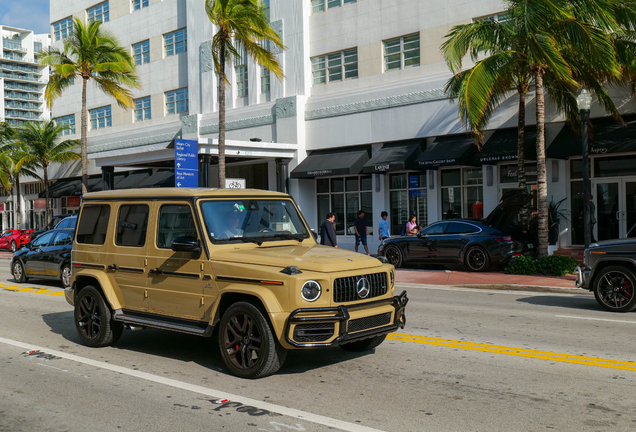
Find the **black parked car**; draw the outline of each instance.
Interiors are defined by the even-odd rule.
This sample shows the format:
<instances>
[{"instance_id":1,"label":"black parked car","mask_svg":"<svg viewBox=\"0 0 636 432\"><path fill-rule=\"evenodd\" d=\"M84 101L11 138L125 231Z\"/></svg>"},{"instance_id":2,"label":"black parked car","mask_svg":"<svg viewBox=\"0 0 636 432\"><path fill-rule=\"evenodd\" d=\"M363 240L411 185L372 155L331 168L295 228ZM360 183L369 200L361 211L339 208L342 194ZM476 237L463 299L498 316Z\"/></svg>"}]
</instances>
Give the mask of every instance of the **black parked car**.
<instances>
[{"instance_id":1,"label":"black parked car","mask_svg":"<svg viewBox=\"0 0 636 432\"><path fill-rule=\"evenodd\" d=\"M499 205L482 221L473 220L449 219L433 223L424 228L415 235L392 237L382 242L378 249L378 255L383 256L396 267L409 263L450 265L455 264L463 264L472 271L486 271L491 265L504 264L516 255L530 255L534 253L534 245L528 234L521 228L518 217L521 209L531 201L532 196L520 191L517 193L507 194Z\"/></svg>"},{"instance_id":2,"label":"black parked car","mask_svg":"<svg viewBox=\"0 0 636 432\"><path fill-rule=\"evenodd\" d=\"M15 253L11 262L11 267L14 279L18 282L22 283L27 281L31 278L58 279L66 289L70 284L71 268L71 252L74 234L74 229L57 229L46 232L35 239L26 247L21 249Z\"/></svg>"},{"instance_id":3,"label":"black parked car","mask_svg":"<svg viewBox=\"0 0 636 432\"><path fill-rule=\"evenodd\" d=\"M597 302L608 311L617 312L628 312L636 309L636 298L634 290L636 289L636 239L618 239L592 243L589 248L585 250L583 265L577 268L577 277L576 286L582 288L593 291Z\"/></svg>"}]
</instances>

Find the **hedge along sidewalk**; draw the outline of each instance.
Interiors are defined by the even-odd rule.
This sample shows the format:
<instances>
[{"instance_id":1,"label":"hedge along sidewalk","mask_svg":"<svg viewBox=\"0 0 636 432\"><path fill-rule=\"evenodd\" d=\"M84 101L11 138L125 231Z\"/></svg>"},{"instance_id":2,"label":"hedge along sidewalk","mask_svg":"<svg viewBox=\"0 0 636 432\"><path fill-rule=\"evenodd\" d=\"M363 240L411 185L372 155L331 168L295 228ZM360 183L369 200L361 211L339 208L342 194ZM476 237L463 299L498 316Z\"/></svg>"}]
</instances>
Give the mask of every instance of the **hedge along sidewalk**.
<instances>
[{"instance_id":1,"label":"hedge along sidewalk","mask_svg":"<svg viewBox=\"0 0 636 432\"><path fill-rule=\"evenodd\" d=\"M512 259L505 268L504 273L518 275L525 275L542 274L548 276L563 276L574 273L578 265L578 261L572 257L561 256L556 255L542 257L536 260L528 256L519 256Z\"/></svg>"}]
</instances>

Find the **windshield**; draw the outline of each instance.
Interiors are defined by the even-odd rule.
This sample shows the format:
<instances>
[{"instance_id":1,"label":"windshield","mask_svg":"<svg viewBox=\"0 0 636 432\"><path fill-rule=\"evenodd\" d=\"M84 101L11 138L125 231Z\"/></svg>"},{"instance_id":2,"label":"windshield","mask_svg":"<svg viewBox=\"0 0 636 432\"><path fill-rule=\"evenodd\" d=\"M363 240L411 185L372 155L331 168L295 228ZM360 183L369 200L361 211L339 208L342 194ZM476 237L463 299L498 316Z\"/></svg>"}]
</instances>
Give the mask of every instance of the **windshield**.
<instances>
[{"instance_id":1,"label":"windshield","mask_svg":"<svg viewBox=\"0 0 636 432\"><path fill-rule=\"evenodd\" d=\"M202 202L201 207L208 234L212 242L216 243L233 242L253 242L259 244L266 241L287 240L296 240L300 241L310 237L300 216L292 202L288 200L274 200L236 199L238 200L206 201Z\"/></svg>"}]
</instances>

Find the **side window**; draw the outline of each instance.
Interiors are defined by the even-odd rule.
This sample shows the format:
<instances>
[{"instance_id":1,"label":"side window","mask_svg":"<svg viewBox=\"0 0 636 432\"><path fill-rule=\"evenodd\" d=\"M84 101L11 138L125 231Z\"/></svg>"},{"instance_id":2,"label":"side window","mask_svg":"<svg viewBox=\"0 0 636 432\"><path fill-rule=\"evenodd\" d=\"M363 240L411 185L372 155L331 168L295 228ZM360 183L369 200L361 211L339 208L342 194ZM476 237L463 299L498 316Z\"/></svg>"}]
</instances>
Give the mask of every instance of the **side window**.
<instances>
[{"instance_id":1,"label":"side window","mask_svg":"<svg viewBox=\"0 0 636 432\"><path fill-rule=\"evenodd\" d=\"M68 232L58 232L54 240L53 245L54 246L61 246L66 245L72 243L72 233Z\"/></svg>"},{"instance_id":2,"label":"side window","mask_svg":"<svg viewBox=\"0 0 636 432\"><path fill-rule=\"evenodd\" d=\"M436 224L430 225L429 227L425 228L422 232L423 235L436 235L443 234L446 226L447 226L447 223L438 223Z\"/></svg>"},{"instance_id":3,"label":"side window","mask_svg":"<svg viewBox=\"0 0 636 432\"><path fill-rule=\"evenodd\" d=\"M445 234L457 234L474 233L480 230L476 227L469 224L458 222L450 222L446 230Z\"/></svg>"},{"instance_id":4,"label":"side window","mask_svg":"<svg viewBox=\"0 0 636 432\"><path fill-rule=\"evenodd\" d=\"M48 246L49 243L54 233L46 233L37 238L33 243L33 246L37 247L41 247Z\"/></svg>"},{"instance_id":5,"label":"side window","mask_svg":"<svg viewBox=\"0 0 636 432\"><path fill-rule=\"evenodd\" d=\"M69 217L69 218L64 219L56 226L56 230L57 229L71 228L71 220L73 220Z\"/></svg>"},{"instance_id":6,"label":"side window","mask_svg":"<svg viewBox=\"0 0 636 432\"><path fill-rule=\"evenodd\" d=\"M116 244L120 246L141 247L145 245L149 211L149 205L122 205L119 210L116 235Z\"/></svg>"},{"instance_id":7,"label":"side window","mask_svg":"<svg viewBox=\"0 0 636 432\"><path fill-rule=\"evenodd\" d=\"M187 205L165 205L160 208L158 221L157 238L157 247L170 249L174 239L180 237L187 237L198 238L195 224L190 207Z\"/></svg>"},{"instance_id":8,"label":"side window","mask_svg":"<svg viewBox=\"0 0 636 432\"><path fill-rule=\"evenodd\" d=\"M103 245L105 241L110 214L110 205L85 205L82 210L81 215L81 219L78 226L77 233L77 243L88 244Z\"/></svg>"}]
</instances>

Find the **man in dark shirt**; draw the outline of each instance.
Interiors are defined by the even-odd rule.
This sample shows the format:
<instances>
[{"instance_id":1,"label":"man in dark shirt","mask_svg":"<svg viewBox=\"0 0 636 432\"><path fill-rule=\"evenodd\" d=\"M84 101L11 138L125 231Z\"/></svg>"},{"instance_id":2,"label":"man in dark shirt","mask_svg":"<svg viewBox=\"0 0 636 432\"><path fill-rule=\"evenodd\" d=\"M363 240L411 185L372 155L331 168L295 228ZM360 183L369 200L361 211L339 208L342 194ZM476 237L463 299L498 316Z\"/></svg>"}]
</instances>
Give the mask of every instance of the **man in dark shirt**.
<instances>
[{"instance_id":1,"label":"man in dark shirt","mask_svg":"<svg viewBox=\"0 0 636 432\"><path fill-rule=\"evenodd\" d=\"M364 217L365 213L363 210L360 210L356 219L354 223L355 235L355 251L358 252L358 247L361 242L368 256L370 254L367 245L367 222Z\"/></svg>"},{"instance_id":2,"label":"man in dark shirt","mask_svg":"<svg viewBox=\"0 0 636 432\"><path fill-rule=\"evenodd\" d=\"M326 219L321 226L320 231L320 245L332 246L337 248L337 242L336 233L334 228L335 214L331 212L327 214Z\"/></svg>"}]
</instances>

